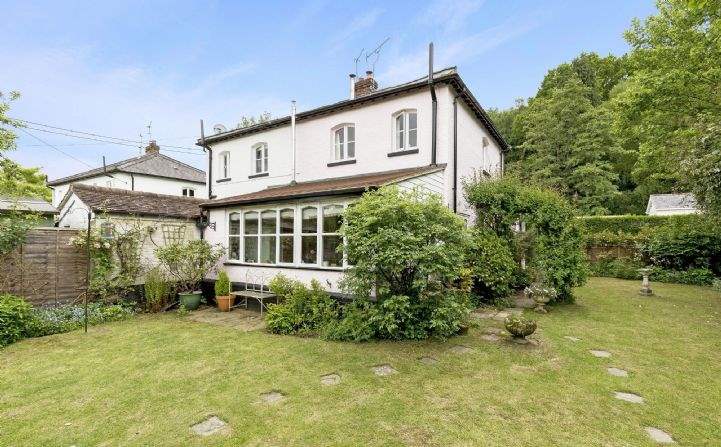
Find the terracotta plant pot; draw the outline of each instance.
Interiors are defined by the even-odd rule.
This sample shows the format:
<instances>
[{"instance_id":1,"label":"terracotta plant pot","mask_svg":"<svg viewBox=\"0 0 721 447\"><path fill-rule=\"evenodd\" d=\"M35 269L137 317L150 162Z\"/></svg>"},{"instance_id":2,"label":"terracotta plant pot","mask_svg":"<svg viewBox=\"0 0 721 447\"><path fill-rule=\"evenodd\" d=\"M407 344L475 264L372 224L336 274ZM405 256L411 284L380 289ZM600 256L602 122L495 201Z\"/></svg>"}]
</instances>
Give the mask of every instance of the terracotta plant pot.
<instances>
[{"instance_id":1,"label":"terracotta plant pot","mask_svg":"<svg viewBox=\"0 0 721 447\"><path fill-rule=\"evenodd\" d=\"M234 296L230 295L228 296L217 296L216 299L217 305L219 310L223 312L229 312L233 304L234 300Z\"/></svg>"}]
</instances>

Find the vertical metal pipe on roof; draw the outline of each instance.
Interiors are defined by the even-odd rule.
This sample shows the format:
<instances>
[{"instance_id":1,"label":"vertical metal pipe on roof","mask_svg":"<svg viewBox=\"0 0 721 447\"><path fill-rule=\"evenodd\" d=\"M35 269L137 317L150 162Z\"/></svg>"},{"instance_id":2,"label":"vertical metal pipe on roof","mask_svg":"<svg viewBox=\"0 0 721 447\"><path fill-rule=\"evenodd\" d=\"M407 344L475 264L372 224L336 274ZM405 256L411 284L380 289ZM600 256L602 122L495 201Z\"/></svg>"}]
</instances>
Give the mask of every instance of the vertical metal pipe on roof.
<instances>
[{"instance_id":1,"label":"vertical metal pipe on roof","mask_svg":"<svg viewBox=\"0 0 721 447\"><path fill-rule=\"evenodd\" d=\"M292 184L296 184L296 122L296 102L294 99L292 102L291 115L292 147L293 161Z\"/></svg>"},{"instance_id":2,"label":"vertical metal pipe on roof","mask_svg":"<svg viewBox=\"0 0 721 447\"><path fill-rule=\"evenodd\" d=\"M434 86L433 71L433 60L434 50L433 41L429 45L429 68L428 81L430 89L432 101L432 120L431 162L432 166L437 164L436 134L437 122L437 99Z\"/></svg>"},{"instance_id":3,"label":"vertical metal pipe on roof","mask_svg":"<svg viewBox=\"0 0 721 447\"><path fill-rule=\"evenodd\" d=\"M457 100L458 96L456 95L453 100L453 193L452 195L453 199L453 204L452 209L455 214L457 211L457 168L457 159L458 161L457 152Z\"/></svg>"},{"instance_id":4,"label":"vertical metal pipe on roof","mask_svg":"<svg viewBox=\"0 0 721 447\"><path fill-rule=\"evenodd\" d=\"M204 124L202 118L200 121L201 144L204 149L208 151L208 164L207 185L208 199L212 199L212 175L213 173L212 168L213 164L212 155L212 149L206 145L204 133Z\"/></svg>"}]
</instances>

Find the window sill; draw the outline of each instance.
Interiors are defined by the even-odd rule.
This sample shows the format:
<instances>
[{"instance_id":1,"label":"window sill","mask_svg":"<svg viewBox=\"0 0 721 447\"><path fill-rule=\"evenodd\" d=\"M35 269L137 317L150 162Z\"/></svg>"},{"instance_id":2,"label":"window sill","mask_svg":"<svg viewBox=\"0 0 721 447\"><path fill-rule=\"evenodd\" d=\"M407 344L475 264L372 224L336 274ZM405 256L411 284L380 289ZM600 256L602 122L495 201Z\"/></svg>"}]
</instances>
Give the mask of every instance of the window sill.
<instances>
[{"instance_id":1,"label":"window sill","mask_svg":"<svg viewBox=\"0 0 721 447\"><path fill-rule=\"evenodd\" d=\"M417 154L419 153L419 149L417 148L415 149L411 149L391 152L386 155L389 157L401 156L406 155Z\"/></svg>"},{"instance_id":2,"label":"window sill","mask_svg":"<svg viewBox=\"0 0 721 447\"><path fill-rule=\"evenodd\" d=\"M231 178L222 178L224 179L220 179L216 180L216 183L222 183L231 181Z\"/></svg>"},{"instance_id":3,"label":"window sill","mask_svg":"<svg viewBox=\"0 0 721 447\"><path fill-rule=\"evenodd\" d=\"M249 179L259 178L261 177L265 177L269 176L269 173L267 172L263 172L265 173L259 173L251 175L248 176Z\"/></svg>"},{"instance_id":4,"label":"window sill","mask_svg":"<svg viewBox=\"0 0 721 447\"><path fill-rule=\"evenodd\" d=\"M356 159L349 159L345 160L341 160L327 163L327 167L339 166L342 165L354 164L356 163Z\"/></svg>"},{"instance_id":5,"label":"window sill","mask_svg":"<svg viewBox=\"0 0 721 447\"><path fill-rule=\"evenodd\" d=\"M272 264L250 263L238 261L226 261L222 263L226 266L240 266L264 268L271 268L304 270L327 271L342 272L346 269L342 267L325 267L309 264L302 264L298 265L288 264Z\"/></svg>"}]
</instances>

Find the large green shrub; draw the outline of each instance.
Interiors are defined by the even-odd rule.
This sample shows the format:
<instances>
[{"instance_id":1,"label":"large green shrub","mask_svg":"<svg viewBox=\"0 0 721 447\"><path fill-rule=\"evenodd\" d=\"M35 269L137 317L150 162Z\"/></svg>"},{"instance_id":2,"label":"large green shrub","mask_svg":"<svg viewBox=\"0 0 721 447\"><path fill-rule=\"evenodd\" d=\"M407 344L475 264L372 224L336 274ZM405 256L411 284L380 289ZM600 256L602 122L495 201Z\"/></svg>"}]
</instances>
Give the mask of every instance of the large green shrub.
<instances>
[{"instance_id":1,"label":"large green shrub","mask_svg":"<svg viewBox=\"0 0 721 447\"><path fill-rule=\"evenodd\" d=\"M679 219L680 216L660 216L638 215L618 215L616 216L582 216L578 217L585 227L587 233L590 235L597 233L606 232L613 234L623 234L634 235L649 227L656 227L664 224L671 220Z\"/></svg>"},{"instance_id":2,"label":"large green shrub","mask_svg":"<svg viewBox=\"0 0 721 447\"><path fill-rule=\"evenodd\" d=\"M278 275L270 282L269 287L272 292L278 296L280 304L270 304L266 316L266 323L269 331L279 334L317 335L331 321L337 318L337 307L335 302L316 280L312 280L310 288L298 281L292 280L282 275Z\"/></svg>"},{"instance_id":3,"label":"large green shrub","mask_svg":"<svg viewBox=\"0 0 721 447\"><path fill-rule=\"evenodd\" d=\"M476 229L473 234L467 259L473 275L473 293L480 298L481 303L494 303L499 299L507 296L510 292L510 286L513 281L516 264L509 246L506 241L490 230Z\"/></svg>"},{"instance_id":4,"label":"large green shrub","mask_svg":"<svg viewBox=\"0 0 721 447\"><path fill-rule=\"evenodd\" d=\"M715 277L714 273L710 270L706 268L691 268L684 270L678 270L666 269L656 266L650 266L649 271L650 280L658 282L708 286L713 284ZM637 260L625 258L602 258L591 264L591 274L595 276L635 280L640 280L642 276L638 269L645 267L645 264Z\"/></svg>"},{"instance_id":5,"label":"large green shrub","mask_svg":"<svg viewBox=\"0 0 721 447\"><path fill-rule=\"evenodd\" d=\"M32 307L26 301L19 297L7 294L4 294L0 296L0 347L3 347L21 339L28 335L28 329L32 322Z\"/></svg>"},{"instance_id":6,"label":"large green shrub","mask_svg":"<svg viewBox=\"0 0 721 447\"><path fill-rule=\"evenodd\" d=\"M642 258L653 265L666 269L672 269L681 270L695 268L703 268L712 270L716 274L721 274L721 226L718 222L703 215L687 216L683 219L670 219L666 224L646 231L639 247Z\"/></svg>"},{"instance_id":7,"label":"large green shrub","mask_svg":"<svg viewBox=\"0 0 721 447\"><path fill-rule=\"evenodd\" d=\"M226 251L219 245L212 245L204 240L191 240L193 241L176 242L156 249L155 254L165 271L177 286L180 293L192 293L200 289L200 284L206 275L215 268L216 264Z\"/></svg>"},{"instance_id":8,"label":"large green shrub","mask_svg":"<svg viewBox=\"0 0 721 447\"><path fill-rule=\"evenodd\" d=\"M558 301L572 301L572 288L585 282L588 272L584 248L584 241L581 223L574 217L574 210L564 198L552 190L527 185L510 176L490 180L478 179L465 185L466 198L475 209L477 217L476 222L479 229L492 231L505 240L509 247L519 259L524 257L529 268L558 291ZM525 223L525 233L514 230L519 222Z\"/></svg>"},{"instance_id":9,"label":"large green shrub","mask_svg":"<svg viewBox=\"0 0 721 447\"><path fill-rule=\"evenodd\" d=\"M169 302L172 292L171 284L169 282L165 274L157 267L155 267L148 271L145 276L144 293L146 310L150 312L157 312L164 308Z\"/></svg>"},{"instance_id":10,"label":"large green shrub","mask_svg":"<svg viewBox=\"0 0 721 447\"><path fill-rule=\"evenodd\" d=\"M431 336L446 337L458 331L465 322L469 311L468 291L459 289L456 284L464 266L464 260L470 241L470 236L464 222L444 205L439 197L414 191L404 192L395 187L386 187L364 194L359 201L345 211L342 232L345 237L348 257L354 264L346 273L342 285L364 304L356 304L342 312L342 320L331 325L324 335L329 338L357 340L371 338L406 339L423 339Z\"/></svg>"}]
</instances>

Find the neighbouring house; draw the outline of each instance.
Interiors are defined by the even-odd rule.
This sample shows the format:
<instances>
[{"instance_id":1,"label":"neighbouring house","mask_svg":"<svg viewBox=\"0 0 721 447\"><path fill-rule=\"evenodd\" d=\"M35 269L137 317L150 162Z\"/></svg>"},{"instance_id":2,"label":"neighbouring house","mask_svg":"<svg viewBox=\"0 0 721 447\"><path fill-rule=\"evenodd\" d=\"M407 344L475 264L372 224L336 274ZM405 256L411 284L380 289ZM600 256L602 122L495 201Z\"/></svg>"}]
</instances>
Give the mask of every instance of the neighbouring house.
<instances>
[{"instance_id":1,"label":"neighbouring house","mask_svg":"<svg viewBox=\"0 0 721 447\"><path fill-rule=\"evenodd\" d=\"M689 193L678 193L676 194L652 194L649 198L646 211L646 215L655 215L659 216L670 215L676 215L695 214L700 212L697 206L696 200L693 194Z\"/></svg>"},{"instance_id":2,"label":"neighbouring house","mask_svg":"<svg viewBox=\"0 0 721 447\"><path fill-rule=\"evenodd\" d=\"M27 197L12 197L0 196L0 215L13 212L26 213L30 213L40 216L37 227L53 227L55 215L57 214L57 210L48 202L42 199Z\"/></svg>"},{"instance_id":3,"label":"neighbouring house","mask_svg":"<svg viewBox=\"0 0 721 447\"><path fill-rule=\"evenodd\" d=\"M371 71L359 80L351 74L349 99L248 127L224 131L216 125L216 134L200 139L198 144L207 149L210 157L212 199L202 204L209 225L204 230L205 240L227 247L226 269L233 282L263 284L279 272L306 282L315 277L333 292L339 292L338 283L349 260L335 249L343 242L339 232L342 211L364 192L386 185L397 185L401 188L418 188L441 196L446 204L470 223L473 212L463 196L462 181L475 176L490 177L502 174L507 145L483 109L454 68L447 68L422 78L388 88L380 88Z\"/></svg>"},{"instance_id":4,"label":"neighbouring house","mask_svg":"<svg viewBox=\"0 0 721 447\"><path fill-rule=\"evenodd\" d=\"M145 150L144 155L117 162L101 167L47 182L53 191L53 197L52 204L58 209L70 186L74 184L80 184L177 196L200 197L207 197L205 172L201 170L164 155L160 153L160 148L155 141L151 141Z\"/></svg>"},{"instance_id":5,"label":"neighbouring house","mask_svg":"<svg viewBox=\"0 0 721 447\"><path fill-rule=\"evenodd\" d=\"M199 206L203 199L93 186L82 184L72 184L58 207L58 226L62 228L86 229L90 212L91 225L98 226L102 236L109 238L134 228L141 228L144 234L141 255L143 262L147 265L157 264L154 252L156 248L174 242L197 239L201 236L199 226L201 211Z\"/></svg>"}]
</instances>

